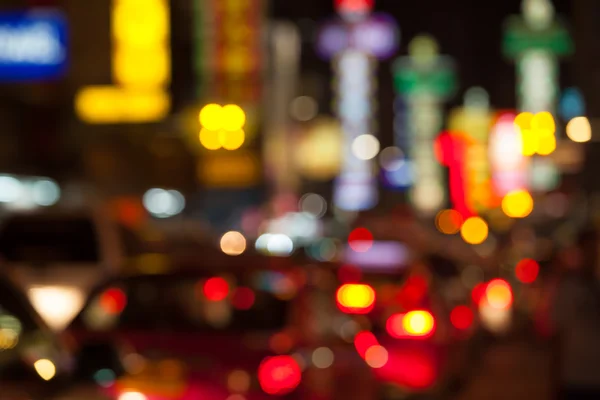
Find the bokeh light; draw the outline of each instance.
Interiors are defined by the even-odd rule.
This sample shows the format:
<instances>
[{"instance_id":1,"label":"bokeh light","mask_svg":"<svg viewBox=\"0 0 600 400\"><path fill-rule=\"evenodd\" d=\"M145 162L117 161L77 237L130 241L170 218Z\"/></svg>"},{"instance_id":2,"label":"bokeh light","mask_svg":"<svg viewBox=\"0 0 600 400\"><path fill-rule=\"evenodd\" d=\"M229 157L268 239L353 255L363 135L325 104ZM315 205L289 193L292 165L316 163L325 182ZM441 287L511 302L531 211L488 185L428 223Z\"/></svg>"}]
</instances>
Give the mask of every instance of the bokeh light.
<instances>
[{"instance_id":1,"label":"bokeh light","mask_svg":"<svg viewBox=\"0 0 600 400\"><path fill-rule=\"evenodd\" d=\"M56 368L53 362L47 359L41 359L34 362L34 367L39 376L44 380L47 381L51 380L56 374Z\"/></svg>"},{"instance_id":2,"label":"bokeh light","mask_svg":"<svg viewBox=\"0 0 600 400\"><path fill-rule=\"evenodd\" d=\"M517 190L509 193L504 197L501 204L503 212L509 217L514 218L524 218L530 215L534 208L534 204L532 196L525 190Z\"/></svg>"},{"instance_id":3,"label":"bokeh light","mask_svg":"<svg viewBox=\"0 0 600 400\"><path fill-rule=\"evenodd\" d=\"M243 109L239 106L230 104L223 107L222 112L222 129L232 132L239 131L245 126L246 120L246 115Z\"/></svg>"},{"instance_id":4,"label":"bokeh light","mask_svg":"<svg viewBox=\"0 0 600 400\"><path fill-rule=\"evenodd\" d=\"M430 312L422 310L414 310L416 311L411 311L405 314L402 320L402 325L404 330L408 335L418 337L427 337L431 336L435 328L435 320L433 316Z\"/></svg>"},{"instance_id":5,"label":"bokeh light","mask_svg":"<svg viewBox=\"0 0 600 400\"><path fill-rule=\"evenodd\" d=\"M231 231L224 234L221 238L220 243L220 247L223 252L228 255L233 256L237 256L243 253L246 249L246 240L244 236L239 232L235 231Z\"/></svg>"},{"instance_id":6,"label":"bokeh light","mask_svg":"<svg viewBox=\"0 0 600 400\"><path fill-rule=\"evenodd\" d=\"M255 299L255 295L254 291L250 288L244 287L239 287L234 290L232 301L232 305L237 309L242 310L246 310L250 309L254 305Z\"/></svg>"},{"instance_id":7,"label":"bokeh light","mask_svg":"<svg viewBox=\"0 0 600 400\"><path fill-rule=\"evenodd\" d=\"M389 172L398 171L402 167L405 162L405 156L401 149L397 147L387 147L380 152L379 156L379 160L381 168Z\"/></svg>"},{"instance_id":8,"label":"bokeh light","mask_svg":"<svg viewBox=\"0 0 600 400\"><path fill-rule=\"evenodd\" d=\"M222 128L223 116L223 109L221 105L215 104L208 104L201 109L199 116L199 120L202 127L208 130L213 131L217 131Z\"/></svg>"},{"instance_id":9,"label":"bokeh light","mask_svg":"<svg viewBox=\"0 0 600 400\"><path fill-rule=\"evenodd\" d=\"M374 136L370 134L361 135L356 137L352 143L352 152L357 159L362 160L370 160L376 157L379 152L380 148L380 143L378 139Z\"/></svg>"},{"instance_id":10,"label":"bokeh light","mask_svg":"<svg viewBox=\"0 0 600 400\"><path fill-rule=\"evenodd\" d=\"M299 121L304 122L309 121L315 118L318 112L318 106L317 102L314 98L307 96L300 96L293 100L290 105L290 113L293 118Z\"/></svg>"},{"instance_id":11,"label":"bokeh light","mask_svg":"<svg viewBox=\"0 0 600 400\"><path fill-rule=\"evenodd\" d=\"M214 131L204 128L202 128L199 135L199 140L203 147L209 150L219 150L222 146L218 131Z\"/></svg>"},{"instance_id":12,"label":"bokeh light","mask_svg":"<svg viewBox=\"0 0 600 400\"><path fill-rule=\"evenodd\" d=\"M515 275L519 281L525 284L529 284L535 282L538 276L539 272L539 264L535 260L531 259L523 259L516 265L515 270Z\"/></svg>"},{"instance_id":13,"label":"bokeh light","mask_svg":"<svg viewBox=\"0 0 600 400\"><path fill-rule=\"evenodd\" d=\"M10 176L0 176L0 203L7 203L16 202L22 195L24 190L23 186L21 182L15 178Z\"/></svg>"},{"instance_id":14,"label":"bokeh light","mask_svg":"<svg viewBox=\"0 0 600 400\"><path fill-rule=\"evenodd\" d=\"M155 188L149 190L144 194L143 201L144 206L149 213L158 218L167 218L172 217L181 213L185 207L185 199L181 193L175 190L167 190Z\"/></svg>"},{"instance_id":15,"label":"bokeh light","mask_svg":"<svg viewBox=\"0 0 600 400\"><path fill-rule=\"evenodd\" d=\"M461 228L461 236L465 242L474 245L483 243L487 239L489 231L488 225L482 218L478 217L471 217L464 222Z\"/></svg>"},{"instance_id":16,"label":"bokeh light","mask_svg":"<svg viewBox=\"0 0 600 400\"><path fill-rule=\"evenodd\" d=\"M349 234L348 239L348 243L351 249L356 252L367 252L373 245L373 235L368 229L364 228L356 228Z\"/></svg>"},{"instance_id":17,"label":"bokeh light","mask_svg":"<svg viewBox=\"0 0 600 400\"><path fill-rule=\"evenodd\" d=\"M456 329L463 330L470 328L474 320L474 314L472 310L467 306L461 305L463 306L458 306L453 309L450 315L450 319L452 324Z\"/></svg>"},{"instance_id":18,"label":"bokeh light","mask_svg":"<svg viewBox=\"0 0 600 400\"><path fill-rule=\"evenodd\" d=\"M107 290L100 296L99 303L102 309L108 314L116 315L121 313L125 309L127 302L127 298L125 293L121 289L115 288L111 288Z\"/></svg>"},{"instance_id":19,"label":"bokeh light","mask_svg":"<svg viewBox=\"0 0 600 400\"><path fill-rule=\"evenodd\" d=\"M365 314L371 311L375 302L375 292L373 288L365 284L344 284L337 291L336 296L338 307L344 312L354 314Z\"/></svg>"},{"instance_id":20,"label":"bokeh light","mask_svg":"<svg viewBox=\"0 0 600 400\"><path fill-rule=\"evenodd\" d=\"M464 220L461 214L455 210L450 209L446 210L442 210L437 214L435 223L438 230L442 233L450 235L458 233L460 230Z\"/></svg>"},{"instance_id":21,"label":"bokeh light","mask_svg":"<svg viewBox=\"0 0 600 400\"><path fill-rule=\"evenodd\" d=\"M382 346L378 345L374 345L367 349L365 355L365 360L368 365L372 368L376 369L384 367L387 364L389 357L388 351Z\"/></svg>"},{"instance_id":22,"label":"bokeh light","mask_svg":"<svg viewBox=\"0 0 600 400\"><path fill-rule=\"evenodd\" d=\"M573 142L582 143L590 141L592 137L592 130L590 122L587 117L582 116L580 117L575 117L569 121L566 127L566 133L569 139L573 141Z\"/></svg>"},{"instance_id":23,"label":"bokeh light","mask_svg":"<svg viewBox=\"0 0 600 400\"><path fill-rule=\"evenodd\" d=\"M43 179L33 183L31 190L32 190L32 196L33 200L37 205L44 206L51 206L55 204L59 201L61 193L60 188L57 183L51 180L47 179Z\"/></svg>"},{"instance_id":24,"label":"bokeh light","mask_svg":"<svg viewBox=\"0 0 600 400\"><path fill-rule=\"evenodd\" d=\"M245 140L245 133L243 129L236 130L220 130L218 133L218 139L220 144L224 149L232 151L240 148L244 144Z\"/></svg>"},{"instance_id":25,"label":"bokeh light","mask_svg":"<svg viewBox=\"0 0 600 400\"><path fill-rule=\"evenodd\" d=\"M495 309L502 310L507 309L511 305L513 300L511 287L505 280L501 279L495 279L488 283L485 293L486 299L490 307Z\"/></svg>"},{"instance_id":26,"label":"bokeh light","mask_svg":"<svg viewBox=\"0 0 600 400\"><path fill-rule=\"evenodd\" d=\"M315 367L322 369L328 368L333 365L335 358L333 351L327 347L320 347L313 351L312 356L312 362Z\"/></svg>"},{"instance_id":27,"label":"bokeh light","mask_svg":"<svg viewBox=\"0 0 600 400\"><path fill-rule=\"evenodd\" d=\"M299 202L299 209L303 212L310 214L316 218L320 218L324 216L327 211L327 203L325 199L321 196L317 194L313 193L310 193L303 195Z\"/></svg>"},{"instance_id":28,"label":"bokeh light","mask_svg":"<svg viewBox=\"0 0 600 400\"><path fill-rule=\"evenodd\" d=\"M281 355L282 356L268 357L260 364L258 371L258 380L264 392L271 395L284 395L294 390L301 383L301 370L294 357Z\"/></svg>"},{"instance_id":29,"label":"bokeh light","mask_svg":"<svg viewBox=\"0 0 600 400\"><path fill-rule=\"evenodd\" d=\"M378 345L378 341L374 334L368 331L362 331L357 333L354 339L354 344L357 351L359 355L364 359L367 351L372 347Z\"/></svg>"},{"instance_id":30,"label":"bokeh light","mask_svg":"<svg viewBox=\"0 0 600 400\"><path fill-rule=\"evenodd\" d=\"M203 288L203 292L206 298L211 301L221 301L225 299L229 293L229 285L227 281L223 278L219 277L214 277L209 279L204 283Z\"/></svg>"}]
</instances>

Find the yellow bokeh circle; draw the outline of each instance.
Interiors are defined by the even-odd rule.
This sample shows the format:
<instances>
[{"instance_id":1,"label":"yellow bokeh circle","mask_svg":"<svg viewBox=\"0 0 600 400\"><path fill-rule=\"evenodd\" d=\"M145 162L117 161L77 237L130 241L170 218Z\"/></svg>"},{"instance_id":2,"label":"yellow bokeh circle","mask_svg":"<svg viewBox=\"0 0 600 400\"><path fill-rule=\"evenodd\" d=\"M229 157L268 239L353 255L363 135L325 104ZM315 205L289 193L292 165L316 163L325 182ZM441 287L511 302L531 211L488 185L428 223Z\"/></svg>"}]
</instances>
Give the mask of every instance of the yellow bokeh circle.
<instances>
[{"instance_id":1,"label":"yellow bokeh circle","mask_svg":"<svg viewBox=\"0 0 600 400\"><path fill-rule=\"evenodd\" d=\"M487 239L489 231L488 225L482 218L478 217L471 217L464 222L461 228L461 236L465 242L474 245L483 243Z\"/></svg>"},{"instance_id":2,"label":"yellow bokeh circle","mask_svg":"<svg viewBox=\"0 0 600 400\"><path fill-rule=\"evenodd\" d=\"M238 131L245 127L246 119L246 115L242 108L236 105L227 105L222 108L222 121L221 128L227 131Z\"/></svg>"},{"instance_id":3,"label":"yellow bokeh circle","mask_svg":"<svg viewBox=\"0 0 600 400\"><path fill-rule=\"evenodd\" d=\"M502 202L502 211L508 216L512 218L524 218L530 215L533 210L534 204L532 196L525 190L519 190L508 193L503 199Z\"/></svg>"},{"instance_id":4,"label":"yellow bokeh circle","mask_svg":"<svg viewBox=\"0 0 600 400\"><path fill-rule=\"evenodd\" d=\"M217 104L207 104L200 112L199 119L202 127L208 130L217 131L222 128L224 116L223 107Z\"/></svg>"},{"instance_id":5,"label":"yellow bokeh circle","mask_svg":"<svg viewBox=\"0 0 600 400\"><path fill-rule=\"evenodd\" d=\"M227 150L236 150L240 148L244 144L245 138L245 134L244 130L240 129L235 131L231 131L221 130L218 134L220 143L223 148Z\"/></svg>"},{"instance_id":6,"label":"yellow bokeh circle","mask_svg":"<svg viewBox=\"0 0 600 400\"><path fill-rule=\"evenodd\" d=\"M219 150L222 146L218 133L214 131L203 128L199 135L199 139L202 146L209 150Z\"/></svg>"}]
</instances>

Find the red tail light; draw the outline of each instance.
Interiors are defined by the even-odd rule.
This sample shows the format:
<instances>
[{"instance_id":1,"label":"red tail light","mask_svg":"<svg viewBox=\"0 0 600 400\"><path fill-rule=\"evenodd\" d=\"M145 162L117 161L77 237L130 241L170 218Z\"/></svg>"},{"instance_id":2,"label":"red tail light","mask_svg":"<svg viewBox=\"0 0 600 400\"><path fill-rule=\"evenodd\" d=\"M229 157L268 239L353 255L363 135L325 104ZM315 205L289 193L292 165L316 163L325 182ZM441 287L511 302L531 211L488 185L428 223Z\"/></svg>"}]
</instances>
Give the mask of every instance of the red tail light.
<instances>
[{"instance_id":1,"label":"red tail light","mask_svg":"<svg viewBox=\"0 0 600 400\"><path fill-rule=\"evenodd\" d=\"M465 330L471 327L474 319L474 313L469 307L465 306L456 306L452 311L450 315L450 319L452 324L456 329Z\"/></svg>"},{"instance_id":2,"label":"red tail light","mask_svg":"<svg viewBox=\"0 0 600 400\"><path fill-rule=\"evenodd\" d=\"M258 374L259 383L264 392L271 395L283 395L291 392L301 383L301 369L295 360L289 356L277 356L265 358L259 367Z\"/></svg>"},{"instance_id":3,"label":"red tail light","mask_svg":"<svg viewBox=\"0 0 600 400\"><path fill-rule=\"evenodd\" d=\"M428 338L435 332L435 320L433 316L429 311L417 310L402 314L394 314L387 320L386 328L391 337L398 338Z\"/></svg>"},{"instance_id":4,"label":"red tail light","mask_svg":"<svg viewBox=\"0 0 600 400\"><path fill-rule=\"evenodd\" d=\"M127 302L127 298L125 293L121 289L115 288L111 288L103 292L100 298L100 306L106 313L116 315L114 314L119 314L125 309Z\"/></svg>"},{"instance_id":5,"label":"red tail light","mask_svg":"<svg viewBox=\"0 0 600 400\"><path fill-rule=\"evenodd\" d=\"M362 331L355 336L354 343L357 351L362 358L365 358L366 353L371 347L379 344L374 334L368 331Z\"/></svg>"}]
</instances>

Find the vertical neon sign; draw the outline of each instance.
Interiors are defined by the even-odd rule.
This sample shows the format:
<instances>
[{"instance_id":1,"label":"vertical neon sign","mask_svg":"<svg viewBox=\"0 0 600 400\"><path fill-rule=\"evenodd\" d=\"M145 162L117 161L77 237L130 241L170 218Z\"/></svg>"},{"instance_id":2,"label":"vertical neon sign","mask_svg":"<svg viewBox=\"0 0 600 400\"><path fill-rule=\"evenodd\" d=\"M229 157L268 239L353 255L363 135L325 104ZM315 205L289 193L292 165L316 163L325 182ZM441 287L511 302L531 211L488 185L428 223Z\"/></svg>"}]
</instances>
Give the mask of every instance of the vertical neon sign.
<instances>
[{"instance_id":1,"label":"vertical neon sign","mask_svg":"<svg viewBox=\"0 0 600 400\"><path fill-rule=\"evenodd\" d=\"M358 157L356 147L362 147L358 141L362 135L373 134L375 106L374 96L375 88L372 84L378 59L391 57L398 47L399 38L397 25L391 17L383 14L369 15L374 1L360 0L336 0L336 6L342 19L327 23L319 33L317 50L322 57L333 60L336 86L336 113L341 122L344 136L344 148L342 170L334 185L334 204L340 209L350 211L366 210L374 207L378 201L378 189L372 159L377 155L378 147ZM377 143L375 139L369 137L370 141Z\"/></svg>"},{"instance_id":2,"label":"vertical neon sign","mask_svg":"<svg viewBox=\"0 0 600 400\"><path fill-rule=\"evenodd\" d=\"M466 91L464 97L464 106L451 111L448 122L449 130L453 132L464 132L467 138L465 160L465 191L466 201L470 209L479 212L485 211L492 207L492 195L491 168L488 156L488 141L492 125L492 116L489 107L489 96L483 88L475 87Z\"/></svg>"},{"instance_id":3,"label":"vertical neon sign","mask_svg":"<svg viewBox=\"0 0 600 400\"><path fill-rule=\"evenodd\" d=\"M422 35L414 38L409 45L409 56L397 58L393 68L395 87L398 95L405 99L408 109L407 126L397 126L396 130L406 130L405 135L396 132L397 141L403 136L409 136L404 140L407 144L403 149L411 161L414 172L413 183L411 189L411 200L415 208L423 214L433 214L443 206L446 200L444 185L444 176L442 168L435 160L433 142L443 125L442 102L455 94L456 82L454 63L449 57L439 55L437 42L428 35Z\"/></svg>"},{"instance_id":4,"label":"vertical neon sign","mask_svg":"<svg viewBox=\"0 0 600 400\"><path fill-rule=\"evenodd\" d=\"M489 149L489 156L492 167L492 175L494 186L494 191L498 196L503 197L509 193L516 190L526 189L528 184L528 158L524 156L522 151L523 145L522 136L514 122L516 117L515 113L501 113L494 127L490 136Z\"/></svg>"}]
</instances>

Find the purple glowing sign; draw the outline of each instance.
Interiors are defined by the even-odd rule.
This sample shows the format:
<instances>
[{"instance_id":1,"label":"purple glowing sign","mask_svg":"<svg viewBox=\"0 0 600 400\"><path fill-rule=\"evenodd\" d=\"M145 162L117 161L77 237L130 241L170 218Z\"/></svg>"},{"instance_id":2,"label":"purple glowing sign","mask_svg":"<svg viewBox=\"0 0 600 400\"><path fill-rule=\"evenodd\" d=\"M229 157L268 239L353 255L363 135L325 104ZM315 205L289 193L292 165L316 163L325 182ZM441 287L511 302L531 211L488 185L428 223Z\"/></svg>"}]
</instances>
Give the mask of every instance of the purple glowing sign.
<instances>
[{"instance_id":1,"label":"purple glowing sign","mask_svg":"<svg viewBox=\"0 0 600 400\"><path fill-rule=\"evenodd\" d=\"M325 59L329 59L341 52L350 48L367 53L379 59L385 59L393 56L399 45L400 36L397 24L393 18L386 14L374 14L367 19L353 24L347 23L340 19L336 19L325 24L318 34L317 43L317 51L320 57Z\"/></svg>"},{"instance_id":2,"label":"purple glowing sign","mask_svg":"<svg viewBox=\"0 0 600 400\"><path fill-rule=\"evenodd\" d=\"M344 252L344 262L355 265L364 270L379 270L381 271L390 270L390 271L405 267L410 262L410 253L406 245L396 242L375 241L367 252L357 252L348 246Z\"/></svg>"}]
</instances>

